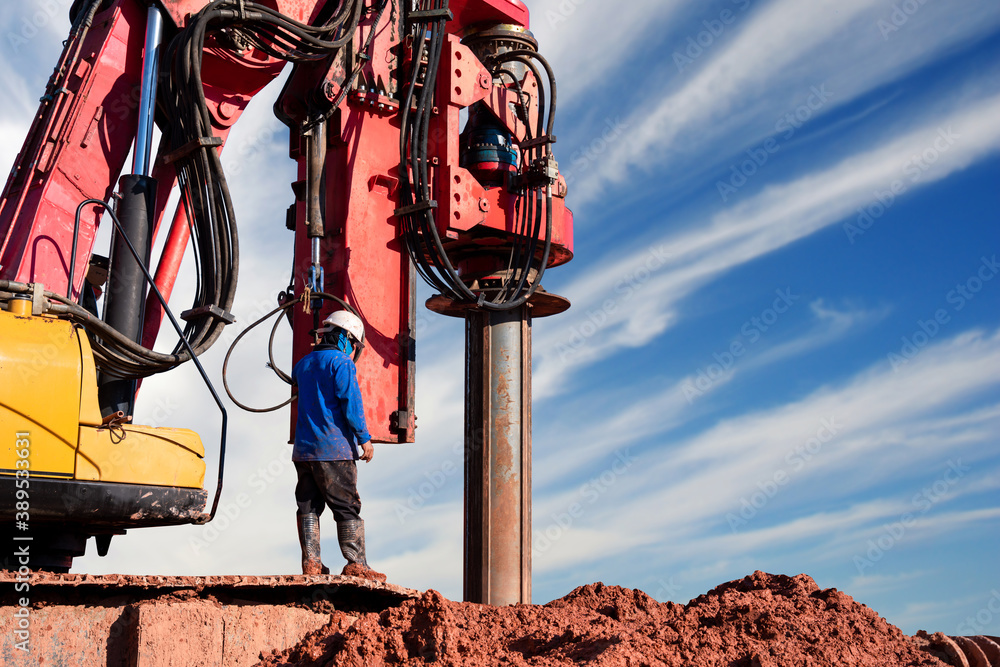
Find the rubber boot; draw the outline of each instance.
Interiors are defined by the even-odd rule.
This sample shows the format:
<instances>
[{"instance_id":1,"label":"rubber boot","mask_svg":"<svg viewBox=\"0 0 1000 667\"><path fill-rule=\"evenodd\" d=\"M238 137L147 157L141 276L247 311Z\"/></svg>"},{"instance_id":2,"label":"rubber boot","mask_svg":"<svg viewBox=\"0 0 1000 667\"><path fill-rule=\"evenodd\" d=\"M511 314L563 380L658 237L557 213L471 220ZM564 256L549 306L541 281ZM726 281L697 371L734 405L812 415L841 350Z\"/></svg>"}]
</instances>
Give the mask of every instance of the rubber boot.
<instances>
[{"instance_id":1,"label":"rubber boot","mask_svg":"<svg viewBox=\"0 0 1000 667\"><path fill-rule=\"evenodd\" d=\"M302 556L302 574L309 575L329 574L329 569L322 564L320 553L320 539L319 516L315 514L297 514L297 521L298 535Z\"/></svg>"},{"instance_id":2,"label":"rubber boot","mask_svg":"<svg viewBox=\"0 0 1000 667\"><path fill-rule=\"evenodd\" d=\"M378 572L369 567L366 560L364 520L358 520L337 522L338 539L343 555L349 561L342 571L343 575L359 577L381 582L386 582L386 575Z\"/></svg>"}]
</instances>

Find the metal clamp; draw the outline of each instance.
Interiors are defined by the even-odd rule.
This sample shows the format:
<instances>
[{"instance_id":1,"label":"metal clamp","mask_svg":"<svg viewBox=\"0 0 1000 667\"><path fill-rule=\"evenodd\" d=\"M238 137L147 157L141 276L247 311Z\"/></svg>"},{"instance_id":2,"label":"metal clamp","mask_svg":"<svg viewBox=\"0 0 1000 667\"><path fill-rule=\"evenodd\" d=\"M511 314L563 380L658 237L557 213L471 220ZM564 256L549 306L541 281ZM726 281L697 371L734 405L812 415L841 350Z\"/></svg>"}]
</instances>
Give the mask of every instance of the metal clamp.
<instances>
[{"instance_id":1,"label":"metal clamp","mask_svg":"<svg viewBox=\"0 0 1000 667\"><path fill-rule=\"evenodd\" d=\"M44 295L44 286L41 282L32 283L32 315L39 315L46 312L48 303Z\"/></svg>"},{"instance_id":2,"label":"metal clamp","mask_svg":"<svg viewBox=\"0 0 1000 667\"><path fill-rule=\"evenodd\" d=\"M436 200L427 200L399 208L394 211L394 216L401 217L413 213L433 208L437 208L438 204Z\"/></svg>"},{"instance_id":3,"label":"metal clamp","mask_svg":"<svg viewBox=\"0 0 1000 667\"><path fill-rule=\"evenodd\" d=\"M407 19L408 23L425 23L434 21L445 20L450 21L454 19L454 16L450 9L445 8L443 9L417 10L409 13Z\"/></svg>"},{"instance_id":4,"label":"metal clamp","mask_svg":"<svg viewBox=\"0 0 1000 667\"><path fill-rule=\"evenodd\" d=\"M522 150L538 146L552 144L556 143L557 140L555 135L544 135L539 137L521 142L520 141L519 146Z\"/></svg>"},{"instance_id":5,"label":"metal clamp","mask_svg":"<svg viewBox=\"0 0 1000 667\"><path fill-rule=\"evenodd\" d=\"M236 320L235 316L231 313L226 311L214 304L211 304L183 311L180 315L181 319L188 321L201 316L209 315L221 320L227 324L233 324Z\"/></svg>"},{"instance_id":6,"label":"metal clamp","mask_svg":"<svg viewBox=\"0 0 1000 667\"><path fill-rule=\"evenodd\" d=\"M180 160L196 150L205 147L215 147L222 146L223 142L221 138L212 136L213 137L202 137L195 139L172 151L163 156L163 163L168 164Z\"/></svg>"}]
</instances>

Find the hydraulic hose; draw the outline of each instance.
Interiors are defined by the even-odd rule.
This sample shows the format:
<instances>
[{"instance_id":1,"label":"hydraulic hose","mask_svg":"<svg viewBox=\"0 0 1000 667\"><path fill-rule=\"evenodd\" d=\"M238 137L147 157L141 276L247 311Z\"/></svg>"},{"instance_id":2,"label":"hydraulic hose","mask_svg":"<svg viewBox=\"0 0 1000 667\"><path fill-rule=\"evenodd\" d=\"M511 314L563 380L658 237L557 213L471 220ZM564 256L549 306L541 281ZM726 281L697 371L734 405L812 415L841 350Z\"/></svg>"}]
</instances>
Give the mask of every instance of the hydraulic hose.
<instances>
[{"instance_id":1,"label":"hydraulic hose","mask_svg":"<svg viewBox=\"0 0 1000 667\"><path fill-rule=\"evenodd\" d=\"M402 186L400 206L410 212L402 215L402 236L416 270L428 284L454 300L474 303L480 308L496 311L510 310L523 305L539 287L550 255L552 227L552 182L546 166L551 164L550 142L542 142L522 152L522 162L517 175L524 178L515 208L517 228L507 264L506 277L493 299L486 299L485 291L473 292L461 278L446 250L438 232L434 214L428 163L428 135L441 52L444 42L446 17L430 21L416 22L413 27L411 60L413 67L401 109L400 172ZM508 52L487 60L495 76L509 75L523 107L524 94L514 76L500 67L503 63L517 61L530 69L540 83L542 79L536 61L545 69L549 87L548 105L544 86L539 86L537 135L552 137L556 99L555 77L548 62L534 51L521 49ZM448 1L419 3L420 9L447 9ZM418 96L417 85L422 72L423 80ZM421 64L426 51L427 64L421 71ZM543 250L536 266L539 243ZM530 140L532 130L529 126L527 135Z\"/></svg>"},{"instance_id":2,"label":"hydraulic hose","mask_svg":"<svg viewBox=\"0 0 1000 667\"><path fill-rule=\"evenodd\" d=\"M292 307L303 302L307 296L303 295L278 306L248 326L232 343L225 357L222 370L223 384L229 398L240 408L250 413L265 413L277 410L291 403L295 399L295 395L276 405L264 408L253 408L242 403L233 394L228 383L228 367L230 359L239 342L252 330L275 315L279 315L276 319L270 333L268 345L268 365L281 380L287 384L292 385L292 377L280 370L275 361L273 352L275 335L282 319L280 314ZM354 308L341 298L331 294L321 292L309 294L309 299L333 300L349 311L360 316ZM362 349L360 345L355 352L355 362L359 358Z\"/></svg>"}]
</instances>

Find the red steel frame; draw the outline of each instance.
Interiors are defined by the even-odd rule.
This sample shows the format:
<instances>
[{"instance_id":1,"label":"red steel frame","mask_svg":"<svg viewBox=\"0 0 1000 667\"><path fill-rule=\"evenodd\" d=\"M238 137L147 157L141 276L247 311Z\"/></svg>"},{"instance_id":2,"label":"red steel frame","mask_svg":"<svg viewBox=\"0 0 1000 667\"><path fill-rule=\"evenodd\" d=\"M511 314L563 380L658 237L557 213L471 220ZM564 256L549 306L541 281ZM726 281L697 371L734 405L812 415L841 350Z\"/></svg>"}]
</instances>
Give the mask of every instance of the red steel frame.
<instances>
[{"instance_id":1,"label":"red steel frame","mask_svg":"<svg viewBox=\"0 0 1000 667\"><path fill-rule=\"evenodd\" d=\"M44 124L40 108L21 153L27 162L10 174L0 205L0 277L25 282L41 282L49 289L65 293L67 289L74 217L78 203L87 198L110 199L136 133L138 97L137 88L141 73L146 14L140 2L120 3L97 15L67 89L47 103L54 107L52 122ZM81 286L100 216L87 210L81 230L78 264L74 269L74 293Z\"/></svg>"},{"instance_id":2,"label":"red steel frame","mask_svg":"<svg viewBox=\"0 0 1000 667\"><path fill-rule=\"evenodd\" d=\"M370 60L358 81L383 81L392 89L380 93L353 91L329 121L326 172L326 236L322 244L327 290L356 307L366 324L367 349L359 362L359 376L369 428L376 442L413 442L415 276L399 237L399 222L393 213L399 204L399 92L393 89L400 65L401 4L394 0L379 26L368 25L375 13L366 14L353 45L359 51L370 30L377 30L372 50L387 57ZM110 199L134 139L145 26L145 3L140 0L120 0L97 15L68 91L52 103L58 107L50 129L36 122L22 152L30 164L11 174L0 203L0 277L41 284L62 293L72 272L74 296L81 287L101 215L93 209L85 212L79 240L77 265L69 271L74 215L78 203L87 198ZM510 92L496 83L457 35L466 27L480 21L528 26L528 11L519 0L451 0L453 14L437 90L439 110L432 123L430 154L439 166L434 169L440 234L456 247L482 242L484 232L499 244L514 229L514 197L503 188L485 188L459 164L460 109L483 100L519 139L525 130L510 109ZM224 140L251 98L280 72L285 64L253 50L239 56L207 44L203 76L216 136ZM182 203L173 218L155 276L159 289L169 298L188 239L188 226ZM564 207L565 182L555 188L551 267L572 258L572 213ZM295 289L300 293L310 260L303 201L295 205ZM311 315L296 307L293 323L293 362L309 351L316 319L332 308ZM301 22L315 17L325 3L321 0L264 0ZM159 182L156 213L157 229L175 179L173 168L157 159L153 175ZM161 5L176 26L183 26L208 0L161 0ZM158 302L148 302L143 342L148 348L155 340L162 315ZM293 132L291 156L299 161L299 178L305 179L306 158L298 134ZM539 85L529 73L521 85L529 95ZM334 84L325 92L335 95L339 88Z\"/></svg>"},{"instance_id":3,"label":"red steel frame","mask_svg":"<svg viewBox=\"0 0 1000 667\"><path fill-rule=\"evenodd\" d=\"M388 96L370 92L349 95L345 104L331 118L327 127L328 147L325 178L327 235L321 247L326 277L326 290L342 298L357 309L365 323L368 349L359 360L358 375L366 407L366 420L376 442L412 442L415 426L413 406L415 286L414 272L400 240L400 224L393 212L399 205L399 124L397 115L399 92ZM460 110L483 99L520 139L524 137L524 127L510 110L511 96L498 86L472 52L451 33L440 68L437 96L439 111L432 123L431 136L442 138L428 147L435 163L439 224L443 237L464 245L487 229L510 233L514 224L514 197L503 188L485 189L459 163ZM456 34L474 22L529 24L523 3L506 0L449 2L455 18L447 27ZM311 260L306 201L298 201L295 208L296 250L295 292L299 294L305 285ZM572 216L559 196L554 201L553 249L549 265L560 264L572 258ZM340 307L329 305L317 314L297 312L294 318L293 362L308 353L314 340L308 334L327 312ZM375 54L399 53L399 15L386 11L372 47ZM358 81L397 81L398 59L373 58L363 69ZM293 136L290 155L299 161L299 180L305 185L308 158L303 141ZM325 78L328 98L336 95L344 71L333 67ZM301 83L284 109L290 112L313 89ZM354 41L359 50L373 26L363 23ZM538 85L529 72L525 87Z\"/></svg>"}]
</instances>

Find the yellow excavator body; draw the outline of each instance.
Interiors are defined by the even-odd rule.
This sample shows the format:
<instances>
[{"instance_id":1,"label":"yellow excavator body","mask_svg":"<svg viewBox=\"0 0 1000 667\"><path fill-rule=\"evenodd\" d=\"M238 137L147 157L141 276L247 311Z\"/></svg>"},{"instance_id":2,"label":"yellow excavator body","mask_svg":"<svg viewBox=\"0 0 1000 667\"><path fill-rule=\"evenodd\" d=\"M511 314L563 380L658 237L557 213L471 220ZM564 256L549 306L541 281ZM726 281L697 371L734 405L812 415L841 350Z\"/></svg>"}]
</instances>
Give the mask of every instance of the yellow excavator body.
<instances>
[{"instance_id":1,"label":"yellow excavator body","mask_svg":"<svg viewBox=\"0 0 1000 667\"><path fill-rule=\"evenodd\" d=\"M186 429L103 423L98 403L96 370L89 340L71 323L47 316L20 316L0 311L0 373L4 379L0 389L0 431L6 436L0 446L0 472L10 475L18 470L17 440L29 442L26 468L32 477L193 488L202 488L205 473L204 448L198 434Z\"/></svg>"},{"instance_id":2,"label":"yellow excavator body","mask_svg":"<svg viewBox=\"0 0 1000 667\"><path fill-rule=\"evenodd\" d=\"M16 309L0 312L0 493L14 500L0 508L0 522L6 533L31 537L36 548L56 557L47 567L66 570L73 557L82 555L88 537L98 537L98 552L105 552L111 536L132 528L190 523L202 520L207 497L204 489L205 451L199 435L191 430L107 422L102 418L97 394L97 373L90 341L82 330L66 320Z\"/></svg>"}]
</instances>

